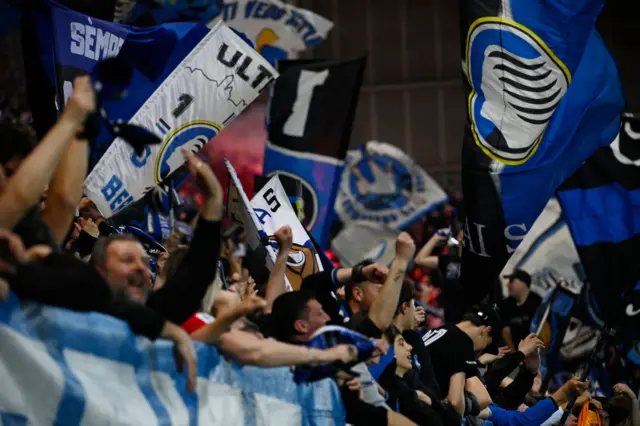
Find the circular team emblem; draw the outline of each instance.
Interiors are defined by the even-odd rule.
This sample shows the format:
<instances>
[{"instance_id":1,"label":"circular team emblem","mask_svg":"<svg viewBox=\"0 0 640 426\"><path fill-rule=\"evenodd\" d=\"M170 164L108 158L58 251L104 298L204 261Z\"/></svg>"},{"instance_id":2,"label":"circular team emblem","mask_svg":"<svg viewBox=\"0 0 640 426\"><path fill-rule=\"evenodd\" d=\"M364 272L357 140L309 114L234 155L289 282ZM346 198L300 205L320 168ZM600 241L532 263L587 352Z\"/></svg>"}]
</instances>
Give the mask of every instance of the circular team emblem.
<instances>
[{"instance_id":1,"label":"circular team emblem","mask_svg":"<svg viewBox=\"0 0 640 426\"><path fill-rule=\"evenodd\" d=\"M492 17L478 19L469 30L466 48L466 67L467 77L472 90L468 100L468 107L471 131L476 143L488 157L504 164L515 165L524 163L534 154L542 139L550 119L566 92L572 78L567 67L539 37L528 28L512 20Z\"/></svg>"},{"instance_id":2,"label":"circular team emblem","mask_svg":"<svg viewBox=\"0 0 640 426\"><path fill-rule=\"evenodd\" d=\"M154 170L154 177L156 184L164 180L175 171L183 164L184 158L180 149L184 147L194 153L198 152L208 141L214 137L221 131L222 127L215 123L202 120L187 122L175 129L163 142L158 153Z\"/></svg>"},{"instance_id":3,"label":"circular team emblem","mask_svg":"<svg viewBox=\"0 0 640 426\"><path fill-rule=\"evenodd\" d=\"M336 202L336 211L343 222L362 220L395 227L402 226L422 212L425 205L430 198L427 193L427 179L432 179L403 152L388 143L368 142L365 148L350 152L344 169ZM440 190L434 182L431 187ZM442 191L442 199L447 198Z\"/></svg>"},{"instance_id":4,"label":"circular team emblem","mask_svg":"<svg viewBox=\"0 0 640 426\"><path fill-rule=\"evenodd\" d=\"M640 167L640 120L636 119L632 116L623 116L621 131L614 141L610 146L614 156L618 162L624 165L631 166Z\"/></svg>"},{"instance_id":5,"label":"circular team emblem","mask_svg":"<svg viewBox=\"0 0 640 426\"><path fill-rule=\"evenodd\" d=\"M309 184L306 180L295 174L281 170L277 170L270 173L266 176L271 177L277 174L291 178L300 181L302 186L302 209L304 216L301 222L306 229L312 229L316 223L318 215L318 198L313 186Z\"/></svg>"}]
</instances>

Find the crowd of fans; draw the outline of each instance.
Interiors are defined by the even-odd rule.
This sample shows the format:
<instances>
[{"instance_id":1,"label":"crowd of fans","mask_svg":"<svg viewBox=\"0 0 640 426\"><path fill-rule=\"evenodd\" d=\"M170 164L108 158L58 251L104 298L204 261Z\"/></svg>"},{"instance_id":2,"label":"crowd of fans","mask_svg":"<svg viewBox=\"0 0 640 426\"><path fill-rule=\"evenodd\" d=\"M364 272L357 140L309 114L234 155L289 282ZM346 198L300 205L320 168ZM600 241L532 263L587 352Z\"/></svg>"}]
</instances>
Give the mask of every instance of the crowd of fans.
<instances>
[{"instance_id":1,"label":"crowd of fans","mask_svg":"<svg viewBox=\"0 0 640 426\"><path fill-rule=\"evenodd\" d=\"M186 369L188 390L194 391L197 361L192 340L215 346L227 357L242 363L266 367L289 366L300 369L303 380L333 379L340 388L348 423L355 425L489 425L557 425L569 400L577 400L566 425L596 416L605 426L640 425L637 395L625 384L616 384L611 400L592 399L588 384L574 377L552 393L541 392L539 366L544 345L528 328L540 299L530 291L531 277L522 270L509 275L509 296L498 307L484 303L464 312L460 298L461 249L463 241L456 202L431 215L426 225L397 237L394 258L389 266L364 260L352 268L336 268L305 277L299 291L287 291L285 273L292 248L292 229L285 225L274 234L280 251L267 277L249 276L250 253L240 237L232 238L223 228L223 189L209 165L185 150L186 162L200 190L203 202L198 215L180 215L170 239L152 244L144 233L122 234L82 194L87 167L88 142L83 139L83 122L96 106L92 85L86 76L75 80L73 94L55 126L36 145L32 134L11 121L0 124L0 297L6 299L10 291L20 298L75 310L100 312L126 321L134 333L153 339L164 338L174 341L180 367ZM322 333L347 333L348 328L371 343L369 352L352 343L313 345ZM445 325L435 328L423 303L436 282ZM448 237L429 228L452 226L459 242L446 247ZM412 269L414 265L438 278L430 279ZM415 241L432 234L418 252Z\"/></svg>"}]
</instances>

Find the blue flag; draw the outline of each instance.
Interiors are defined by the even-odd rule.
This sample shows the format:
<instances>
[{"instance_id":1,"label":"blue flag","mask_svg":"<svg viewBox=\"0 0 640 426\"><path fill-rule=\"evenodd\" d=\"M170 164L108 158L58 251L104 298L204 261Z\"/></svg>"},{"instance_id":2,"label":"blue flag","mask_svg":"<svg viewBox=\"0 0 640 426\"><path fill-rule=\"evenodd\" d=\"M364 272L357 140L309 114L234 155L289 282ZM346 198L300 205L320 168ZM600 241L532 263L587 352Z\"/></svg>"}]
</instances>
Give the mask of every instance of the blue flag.
<instances>
[{"instance_id":1,"label":"blue flag","mask_svg":"<svg viewBox=\"0 0 640 426\"><path fill-rule=\"evenodd\" d=\"M638 143L640 139L640 118L629 115L624 115L619 135L610 146L601 148L590 158L559 189L557 194L583 266L589 283L589 299L590 311L597 323L617 328L618 333L631 337L640 330L640 263L637 259L640 248L640 151Z\"/></svg>"},{"instance_id":2,"label":"blue flag","mask_svg":"<svg viewBox=\"0 0 640 426\"><path fill-rule=\"evenodd\" d=\"M604 4L604 0L546 1L528 0L512 1L466 0L462 3L463 17L463 56L468 98L468 117L463 146L462 183L466 206L463 282L466 305L472 305L488 295L500 271L561 183L572 173L598 148L610 144L617 134L624 101L616 65L595 28L595 22Z\"/></svg>"}]
</instances>

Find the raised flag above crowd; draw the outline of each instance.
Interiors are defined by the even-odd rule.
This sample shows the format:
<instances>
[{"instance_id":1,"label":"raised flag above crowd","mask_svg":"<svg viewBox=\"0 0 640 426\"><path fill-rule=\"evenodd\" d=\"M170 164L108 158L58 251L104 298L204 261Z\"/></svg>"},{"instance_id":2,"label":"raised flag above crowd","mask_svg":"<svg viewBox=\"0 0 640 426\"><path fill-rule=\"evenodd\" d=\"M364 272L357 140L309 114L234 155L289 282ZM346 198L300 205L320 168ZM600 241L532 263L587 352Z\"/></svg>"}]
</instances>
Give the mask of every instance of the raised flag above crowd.
<instances>
[{"instance_id":1,"label":"raised flag above crowd","mask_svg":"<svg viewBox=\"0 0 640 426\"><path fill-rule=\"evenodd\" d=\"M640 264L636 261L640 247L640 151L637 144L640 139L640 118L631 114L624 114L618 136L610 145L599 149L559 188L557 194L583 266L590 286L589 303L596 320L606 326L615 328L618 334L636 337L640 326Z\"/></svg>"},{"instance_id":2,"label":"raised flag above crowd","mask_svg":"<svg viewBox=\"0 0 640 426\"><path fill-rule=\"evenodd\" d=\"M465 291L465 304L470 306L489 294L499 273L556 190L597 148L610 144L617 135L624 99L616 65L595 28L595 22L604 4L604 0L564 3L550 2L543 5L536 1L500 2L481 0L464 0L462 4L463 16L463 60L468 100L467 122L462 157L462 183L465 200L466 222L462 280Z\"/></svg>"},{"instance_id":3,"label":"raised flag above crowd","mask_svg":"<svg viewBox=\"0 0 640 426\"><path fill-rule=\"evenodd\" d=\"M276 173L299 180L303 186L303 223L321 245L328 247L329 234L334 216L333 207L345 155L347 151L365 65L365 58L341 61L286 61L278 66L281 76L272 87L267 114L268 138L264 160L264 174L269 176Z\"/></svg>"}]
</instances>

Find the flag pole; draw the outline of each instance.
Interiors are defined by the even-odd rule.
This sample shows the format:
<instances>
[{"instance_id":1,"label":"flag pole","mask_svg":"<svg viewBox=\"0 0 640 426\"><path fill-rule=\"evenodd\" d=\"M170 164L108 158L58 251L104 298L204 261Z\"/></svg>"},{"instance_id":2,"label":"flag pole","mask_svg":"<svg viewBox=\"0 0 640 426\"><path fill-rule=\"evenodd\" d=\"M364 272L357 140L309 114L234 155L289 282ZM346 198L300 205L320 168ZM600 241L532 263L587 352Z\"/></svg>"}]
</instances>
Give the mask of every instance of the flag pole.
<instances>
[{"instance_id":1,"label":"flag pole","mask_svg":"<svg viewBox=\"0 0 640 426\"><path fill-rule=\"evenodd\" d=\"M604 348L608 340L616 335L616 331L614 328L606 327L601 335L585 367L580 376L580 381L584 382L590 374L594 365L597 361L600 354ZM577 398L572 396L569 401L559 424L564 425L575 405Z\"/></svg>"}]
</instances>

